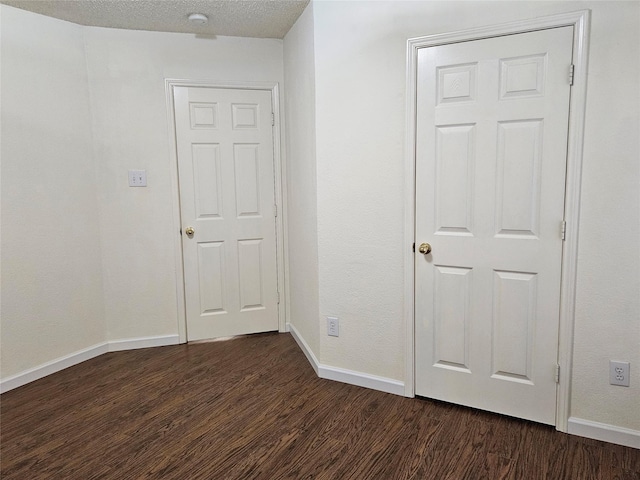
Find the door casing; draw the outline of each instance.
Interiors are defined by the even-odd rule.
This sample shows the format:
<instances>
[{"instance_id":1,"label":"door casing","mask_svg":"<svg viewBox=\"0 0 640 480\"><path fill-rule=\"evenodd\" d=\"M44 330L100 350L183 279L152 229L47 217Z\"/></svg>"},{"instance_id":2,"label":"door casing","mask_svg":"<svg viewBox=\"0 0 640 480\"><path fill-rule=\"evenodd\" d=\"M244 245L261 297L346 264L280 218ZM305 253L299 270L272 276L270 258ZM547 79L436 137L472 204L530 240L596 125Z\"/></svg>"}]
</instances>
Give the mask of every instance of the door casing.
<instances>
[{"instance_id":1,"label":"door casing","mask_svg":"<svg viewBox=\"0 0 640 480\"><path fill-rule=\"evenodd\" d=\"M281 150L281 122L279 86L277 82L243 83L222 83L204 80L200 81L179 79L165 79L165 89L167 100L167 112L170 144L171 178L174 234L174 254L176 269L177 320L180 343L187 343L186 318L185 287L181 229L182 227L178 175L178 165L173 88L178 86L185 87L204 87L220 89L265 90L271 92L271 99L274 116L273 135L273 144L275 201L278 209L276 220L276 241L277 279L280 302L278 306L278 318L279 332L287 332L288 318L288 276L287 272L288 260L286 245L287 241L284 166Z\"/></svg>"},{"instance_id":2,"label":"door casing","mask_svg":"<svg viewBox=\"0 0 640 480\"><path fill-rule=\"evenodd\" d=\"M416 145L416 128L417 54L419 49L436 46L573 25L574 73L569 109L566 189L565 194L565 213L566 229L563 247L560 304L558 363L560 367L556 414L556 429L564 432L568 429L575 308L575 293L577 265L580 195L586 99L590 10L574 12L503 24L409 39L407 45L407 81L405 186L406 190L404 262L405 278L405 397L415 396L415 280L413 244L415 240Z\"/></svg>"}]
</instances>

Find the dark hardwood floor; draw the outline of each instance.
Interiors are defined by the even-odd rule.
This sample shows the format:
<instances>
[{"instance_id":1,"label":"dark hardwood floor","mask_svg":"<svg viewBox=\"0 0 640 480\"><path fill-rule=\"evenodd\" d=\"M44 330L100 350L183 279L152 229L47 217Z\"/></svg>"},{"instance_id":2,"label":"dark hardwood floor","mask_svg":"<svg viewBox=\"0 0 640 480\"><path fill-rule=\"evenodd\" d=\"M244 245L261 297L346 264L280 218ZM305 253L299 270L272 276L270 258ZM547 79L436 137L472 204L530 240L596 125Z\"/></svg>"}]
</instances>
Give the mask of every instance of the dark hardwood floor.
<instances>
[{"instance_id":1,"label":"dark hardwood floor","mask_svg":"<svg viewBox=\"0 0 640 480\"><path fill-rule=\"evenodd\" d=\"M339 479L554 479L640 479L640 450L562 434L546 426L429 400L409 399L317 378L290 334L260 334L227 341L109 353L1 395L1 479L66 479Z\"/></svg>"}]
</instances>

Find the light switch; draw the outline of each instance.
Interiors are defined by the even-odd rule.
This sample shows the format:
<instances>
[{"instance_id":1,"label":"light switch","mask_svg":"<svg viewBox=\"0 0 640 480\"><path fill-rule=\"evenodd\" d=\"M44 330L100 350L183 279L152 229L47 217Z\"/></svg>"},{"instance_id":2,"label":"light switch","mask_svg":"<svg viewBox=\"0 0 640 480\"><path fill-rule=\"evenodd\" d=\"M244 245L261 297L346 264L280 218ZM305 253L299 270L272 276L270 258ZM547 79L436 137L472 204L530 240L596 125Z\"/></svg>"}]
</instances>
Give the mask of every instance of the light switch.
<instances>
[{"instance_id":1,"label":"light switch","mask_svg":"<svg viewBox=\"0 0 640 480\"><path fill-rule=\"evenodd\" d=\"M146 170L128 170L129 186L132 187L147 187L147 181Z\"/></svg>"}]
</instances>

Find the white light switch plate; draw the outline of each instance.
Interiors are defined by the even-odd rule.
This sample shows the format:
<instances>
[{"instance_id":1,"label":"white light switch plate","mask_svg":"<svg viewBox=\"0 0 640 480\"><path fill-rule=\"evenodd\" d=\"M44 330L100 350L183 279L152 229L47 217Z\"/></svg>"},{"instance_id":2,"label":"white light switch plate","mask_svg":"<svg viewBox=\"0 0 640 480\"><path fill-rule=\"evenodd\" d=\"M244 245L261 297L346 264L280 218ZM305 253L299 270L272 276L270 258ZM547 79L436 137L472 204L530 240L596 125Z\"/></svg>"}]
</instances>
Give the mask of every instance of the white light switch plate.
<instances>
[{"instance_id":1,"label":"white light switch plate","mask_svg":"<svg viewBox=\"0 0 640 480\"><path fill-rule=\"evenodd\" d=\"M333 336L338 337L339 335L339 319L336 317L327 317L327 333L329 336Z\"/></svg>"},{"instance_id":2,"label":"white light switch plate","mask_svg":"<svg viewBox=\"0 0 640 480\"><path fill-rule=\"evenodd\" d=\"M147 187L147 181L146 170L128 170L129 186L132 187Z\"/></svg>"}]
</instances>

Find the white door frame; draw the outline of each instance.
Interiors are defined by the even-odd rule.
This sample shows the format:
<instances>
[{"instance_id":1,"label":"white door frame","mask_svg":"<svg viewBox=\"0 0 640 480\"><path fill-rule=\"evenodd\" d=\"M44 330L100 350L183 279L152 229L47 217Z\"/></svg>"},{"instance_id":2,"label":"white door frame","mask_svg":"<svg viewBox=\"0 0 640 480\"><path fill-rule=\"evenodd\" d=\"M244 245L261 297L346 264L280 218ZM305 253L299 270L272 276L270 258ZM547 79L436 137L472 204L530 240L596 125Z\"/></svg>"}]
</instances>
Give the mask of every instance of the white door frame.
<instances>
[{"instance_id":1,"label":"white door frame","mask_svg":"<svg viewBox=\"0 0 640 480\"><path fill-rule=\"evenodd\" d=\"M286 268L288 266L286 226L286 212L284 194L284 181L285 175L284 164L281 151L281 123L279 86L277 82L241 83L222 83L204 80L200 81L177 79L165 79L165 88L167 99L167 111L169 123L170 154L171 162L171 184L173 204L174 246L174 253L176 268L177 315L179 336L179 342L184 344L187 340L187 336L184 270L181 229L182 227L178 175L177 141L176 136L174 102L174 87L203 87L221 89L262 90L270 92L274 116L273 135L274 179L275 202L277 206L276 227L277 282L280 301L278 305L278 323L280 332L287 331L288 317L288 291L287 284L288 274Z\"/></svg>"},{"instance_id":2,"label":"white door frame","mask_svg":"<svg viewBox=\"0 0 640 480\"><path fill-rule=\"evenodd\" d=\"M565 201L566 238L563 244L562 271L560 305L558 362L561 371L557 393L556 430L567 432L569 414L575 307L575 293L577 266L580 196L586 99L590 10L579 11L504 24L409 39L407 46L407 66L406 103L407 121L405 180L406 195L405 212L405 253L404 258L405 282L405 326L406 330L405 365L405 396L411 397L415 396L415 280L413 243L415 239L415 203L416 181L415 169L416 151L416 116L417 58L419 49L460 42L566 26L574 26L574 78L570 100Z\"/></svg>"}]
</instances>

